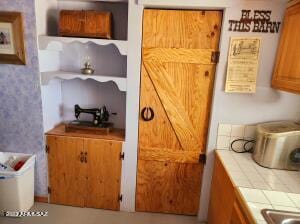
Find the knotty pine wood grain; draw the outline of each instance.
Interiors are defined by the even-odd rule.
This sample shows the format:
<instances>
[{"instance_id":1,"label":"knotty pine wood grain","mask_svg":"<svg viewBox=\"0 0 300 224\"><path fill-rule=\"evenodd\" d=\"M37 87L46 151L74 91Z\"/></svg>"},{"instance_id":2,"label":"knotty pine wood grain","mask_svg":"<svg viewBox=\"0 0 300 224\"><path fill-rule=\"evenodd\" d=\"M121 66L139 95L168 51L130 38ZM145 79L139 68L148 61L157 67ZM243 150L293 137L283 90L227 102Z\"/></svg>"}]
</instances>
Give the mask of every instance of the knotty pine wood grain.
<instances>
[{"instance_id":1,"label":"knotty pine wood grain","mask_svg":"<svg viewBox=\"0 0 300 224\"><path fill-rule=\"evenodd\" d=\"M221 29L222 12L220 11L173 10L166 10L148 9L144 10L143 31L143 41L142 46L148 48L154 47L167 48L176 48L199 49L213 49L218 50L219 46L219 40Z\"/></svg>"},{"instance_id":2,"label":"knotty pine wood grain","mask_svg":"<svg viewBox=\"0 0 300 224\"><path fill-rule=\"evenodd\" d=\"M103 209L120 210L120 203L119 199L121 178L121 165L120 155L122 148L122 143L118 142L108 141L96 139L84 139L84 147L87 153L88 158L86 163L88 167L87 180L87 188L86 207L101 208Z\"/></svg>"},{"instance_id":3,"label":"knotty pine wood grain","mask_svg":"<svg viewBox=\"0 0 300 224\"><path fill-rule=\"evenodd\" d=\"M291 92L300 94L300 47L299 43L300 39L300 1L287 9L285 15L284 20L282 26L282 32L277 52L277 57L276 59L272 82L272 87L283 90Z\"/></svg>"},{"instance_id":4,"label":"knotty pine wood grain","mask_svg":"<svg viewBox=\"0 0 300 224\"><path fill-rule=\"evenodd\" d=\"M164 64L167 71L178 94L185 111L189 118L196 133L200 146L201 147L197 151L201 150L202 153L205 153L206 149L206 143L208 127L210 115L211 102L214 80L215 67L208 65L180 64L167 63Z\"/></svg>"},{"instance_id":5,"label":"knotty pine wood grain","mask_svg":"<svg viewBox=\"0 0 300 224\"><path fill-rule=\"evenodd\" d=\"M182 152L182 148L172 127L164 109L161 104L160 100L150 79L142 63L141 84L140 113L143 107L151 106L155 113L154 118L151 122L144 122L140 116L139 129L139 145L141 148L138 150L142 150L142 147L153 148L160 150L169 149L176 151L180 150Z\"/></svg>"},{"instance_id":6,"label":"knotty pine wood grain","mask_svg":"<svg viewBox=\"0 0 300 224\"><path fill-rule=\"evenodd\" d=\"M200 193L201 178L203 166L202 164L191 164L169 163L140 160L138 164L138 171L139 177L137 180L137 192L136 211L145 211L158 212L182 214L196 215L198 212Z\"/></svg>"},{"instance_id":7,"label":"knotty pine wood grain","mask_svg":"<svg viewBox=\"0 0 300 224\"><path fill-rule=\"evenodd\" d=\"M83 207L85 198L86 190L86 179L87 165L80 162L80 153L83 152L83 148L84 144L83 139L79 138L68 137L62 136L47 136L47 144L50 148L48 156L49 181L49 185L51 188L50 203L76 206Z\"/></svg>"},{"instance_id":8,"label":"knotty pine wood grain","mask_svg":"<svg viewBox=\"0 0 300 224\"><path fill-rule=\"evenodd\" d=\"M187 116L186 111L180 99L180 94L176 90L171 79L170 80L170 75L164 68L163 64L159 62L155 62L143 61L146 71L150 78L153 84L166 113L176 135L180 143L182 148L186 151L203 151L199 143L199 139L196 133L188 115Z\"/></svg>"},{"instance_id":9,"label":"knotty pine wood grain","mask_svg":"<svg viewBox=\"0 0 300 224\"><path fill-rule=\"evenodd\" d=\"M219 38L221 27L222 12L218 11L166 10L145 9L144 13L143 28L143 59L141 75L140 112L145 107L151 107L155 114L154 119L148 122L143 121L140 117L139 128L139 148L136 203L136 210L140 211L161 212L184 214L197 214L198 208L203 164L199 164L199 155L205 152L208 124L210 113L211 98L214 80L215 65L210 62L211 52L218 50ZM188 203L184 199L189 199Z\"/></svg>"},{"instance_id":10,"label":"knotty pine wood grain","mask_svg":"<svg viewBox=\"0 0 300 224\"><path fill-rule=\"evenodd\" d=\"M212 49L195 49L173 48L143 48L143 60L146 61L157 61L167 63L167 62L180 63L205 64L215 64L211 61L212 53L215 51Z\"/></svg>"},{"instance_id":11,"label":"knotty pine wood grain","mask_svg":"<svg viewBox=\"0 0 300 224\"><path fill-rule=\"evenodd\" d=\"M177 150L161 148L152 148L140 147L139 152L139 159L143 160L156 161L168 162L187 163L198 163L199 161L199 152L197 151L189 151Z\"/></svg>"}]
</instances>

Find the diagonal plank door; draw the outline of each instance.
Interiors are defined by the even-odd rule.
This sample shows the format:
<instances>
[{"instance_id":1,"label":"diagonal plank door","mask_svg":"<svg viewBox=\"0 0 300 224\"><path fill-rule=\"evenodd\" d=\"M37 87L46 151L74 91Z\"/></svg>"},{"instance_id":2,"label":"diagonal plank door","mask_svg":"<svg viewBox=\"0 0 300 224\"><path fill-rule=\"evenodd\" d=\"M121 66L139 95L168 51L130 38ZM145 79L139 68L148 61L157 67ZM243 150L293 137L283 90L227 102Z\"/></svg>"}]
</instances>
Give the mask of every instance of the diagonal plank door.
<instances>
[{"instance_id":1,"label":"diagonal plank door","mask_svg":"<svg viewBox=\"0 0 300 224\"><path fill-rule=\"evenodd\" d=\"M218 49L222 16L222 12L218 11L165 10L145 9L144 13L143 32L143 46L141 80L139 139L138 170L137 176L136 211L162 212L194 215L198 213L203 163L199 163L199 154L205 154L208 124L210 113L211 97L213 88L215 68L214 56ZM155 116L149 120L149 114L150 108Z\"/></svg>"}]
</instances>

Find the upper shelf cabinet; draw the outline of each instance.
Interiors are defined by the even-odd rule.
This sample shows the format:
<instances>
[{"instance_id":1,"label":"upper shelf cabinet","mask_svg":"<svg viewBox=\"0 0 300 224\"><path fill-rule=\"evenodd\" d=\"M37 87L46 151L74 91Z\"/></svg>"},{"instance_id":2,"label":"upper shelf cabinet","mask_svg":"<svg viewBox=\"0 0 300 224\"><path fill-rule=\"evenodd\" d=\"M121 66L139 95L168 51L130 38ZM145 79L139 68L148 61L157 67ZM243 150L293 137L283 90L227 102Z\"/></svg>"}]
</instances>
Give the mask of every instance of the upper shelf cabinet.
<instances>
[{"instance_id":1,"label":"upper shelf cabinet","mask_svg":"<svg viewBox=\"0 0 300 224\"><path fill-rule=\"evenodd\" d=\"M294 1L294 3L292 2L286 11L283 23L282 33L277 53L277 57L274 72L273 74L272 87L282 90L300 94L300 38L300 1Z\"/></svg>"}]
</instances>

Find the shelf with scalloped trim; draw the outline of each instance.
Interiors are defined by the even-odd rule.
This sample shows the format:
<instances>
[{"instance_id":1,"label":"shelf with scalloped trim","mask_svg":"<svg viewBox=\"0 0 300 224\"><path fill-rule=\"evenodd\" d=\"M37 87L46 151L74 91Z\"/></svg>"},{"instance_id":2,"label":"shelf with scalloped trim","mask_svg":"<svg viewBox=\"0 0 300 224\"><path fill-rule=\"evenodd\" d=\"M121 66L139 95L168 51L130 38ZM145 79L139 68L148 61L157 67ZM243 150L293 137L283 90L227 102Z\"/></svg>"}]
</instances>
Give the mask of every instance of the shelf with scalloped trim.
<instances>
[{"instance_id":1,"label":"shelf with scalloped trim","mask_svg":"<svg viewBox=\"0 0 300 224\"><path fill-rule=\"evenodd\" d=\"M115 83L120 91L126 91L127 85L127 79L124 77L107 76L97 75L84 75L80 73L71 72L59 71L53 71L49 72L42 72L41 75L41 84L44 85L48 85L49 81L55 79L67 80L78 79L85 80L90 79L94 80L98 82L109 82L111 81Z\"/></svg>"},{"instance_id":2,"label":"shelf with scalloped trim","mask_svg":"<svg viewBox=\"0 0 300 224\"><path fill-rule=\"evenodd\" d=\"M121 55L127 55L127 42L126 40L122 40L102 39L84 38L70 37L50 36L48 36L40 35L38 39L39 45L39 49L41 50L45 50L62 51L63 49L63 44L67 44L75 42L83 43L84 44L89 43L93 43L99 45L105 46L106 45L115 45L119 51Z\"/></svg>"}]
</instances>

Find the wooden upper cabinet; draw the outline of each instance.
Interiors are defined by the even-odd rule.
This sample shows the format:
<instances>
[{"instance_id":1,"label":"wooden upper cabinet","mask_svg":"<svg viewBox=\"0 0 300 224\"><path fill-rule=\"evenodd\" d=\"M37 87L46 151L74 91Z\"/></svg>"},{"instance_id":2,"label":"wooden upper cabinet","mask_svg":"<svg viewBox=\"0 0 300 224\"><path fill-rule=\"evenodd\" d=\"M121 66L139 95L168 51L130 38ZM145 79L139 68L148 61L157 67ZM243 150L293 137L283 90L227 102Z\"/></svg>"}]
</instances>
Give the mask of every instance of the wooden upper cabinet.
<instances>
[{"instance_id":1,"label":"wooden upper cabinet","mask_svg":"<svg viewBox=\"0 0 300 224\"><path fill-rule=\"evenodd\" d=\"M50 203L86 207L100 208L105 209L116 210L120 210L120 203L119 199L120 193L121 163L120 154L122 150L122 142L117 141L61 136L47 135L47 145L49 149L48 154L49 180L49 185L51 190L50 195Z\"/></svg>"},{"instance_id":2,"label":"wooden upper cabinet","mask_svg":"<svg viewBox=\"0 0 300 224\"><path fill-rule=\"evenodd\" d=\"M278 49L277 53L277 57L274 71L273 75L272 86L275 88L291 92L300 94L300 31L300 2L297 3L287 8L284 19L282 28L282 32Z\"/></svg>"}]
</instances>

